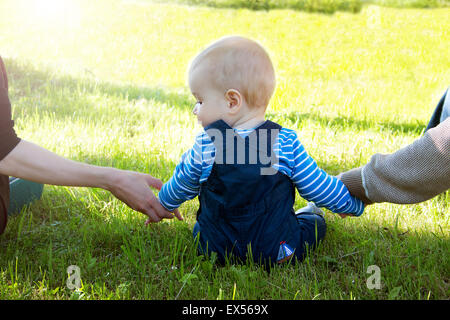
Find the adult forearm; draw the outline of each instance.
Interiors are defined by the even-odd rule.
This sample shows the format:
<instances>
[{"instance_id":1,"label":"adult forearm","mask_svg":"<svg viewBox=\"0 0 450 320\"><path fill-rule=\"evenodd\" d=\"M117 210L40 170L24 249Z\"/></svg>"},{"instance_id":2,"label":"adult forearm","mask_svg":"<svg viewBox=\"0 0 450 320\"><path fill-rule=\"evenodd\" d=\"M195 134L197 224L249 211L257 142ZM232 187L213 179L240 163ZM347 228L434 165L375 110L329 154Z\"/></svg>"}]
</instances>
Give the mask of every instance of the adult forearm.
<instances>
[{"instance_id":1,"label":"adult forearm","mask_svg":"<svg viewBox=\"0 0 450 320\"><path fill-rule=\"evenodd\" d=\"M30 142L22 140L0 163L0 173L6 175L17 177L40 183L63 186L96 187L107 189L109 188L111 174L114 169L95 166L81 163L64 158L49 151Z\"/></svg>"},{"instance_id":2,"label":"adult forearm","mask_svg":"<svg viewBox=\"0 0 450 320\"><path fill-rule=\"evenodd\" d=\"M160 180L146 174L130 171L84 164L64 158L32 143L22 140L0 163L0 174L13 176L40 183L63 186L90 187L96 187L108 190L116 197L133 209L146 214L149 218L146 222L157 222L164 218L171 218L175 216L164 209L149 187L160 189L163 184ZM175 210L174 214L178 219L182 220L179 210Z\"/></svg>"}]
</instances>

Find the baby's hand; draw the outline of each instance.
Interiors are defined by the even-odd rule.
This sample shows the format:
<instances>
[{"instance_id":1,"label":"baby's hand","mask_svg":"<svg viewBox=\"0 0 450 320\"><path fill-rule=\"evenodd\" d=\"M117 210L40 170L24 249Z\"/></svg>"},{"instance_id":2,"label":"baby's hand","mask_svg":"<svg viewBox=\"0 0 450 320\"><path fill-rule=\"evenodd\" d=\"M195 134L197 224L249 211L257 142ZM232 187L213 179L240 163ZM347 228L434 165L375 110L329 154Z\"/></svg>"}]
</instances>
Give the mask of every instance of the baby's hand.
<instances>
[{"instance_id":1,"label":"baby's hand","mask_svg":"<svg viewBox=\"0 0 450 320\"><path fill-rule=\"evenodd\" d=\"M183 220L183 219L178 209L176 209L172 212L176 218L181 221ZM149 218L145 223L146 227L149 223L154 222L153 220ZM166 217L162 217L161 220L164 218L168 218ZM174 217L172 216L170 219L171 219Z\"/></svg>"}]
</instances>

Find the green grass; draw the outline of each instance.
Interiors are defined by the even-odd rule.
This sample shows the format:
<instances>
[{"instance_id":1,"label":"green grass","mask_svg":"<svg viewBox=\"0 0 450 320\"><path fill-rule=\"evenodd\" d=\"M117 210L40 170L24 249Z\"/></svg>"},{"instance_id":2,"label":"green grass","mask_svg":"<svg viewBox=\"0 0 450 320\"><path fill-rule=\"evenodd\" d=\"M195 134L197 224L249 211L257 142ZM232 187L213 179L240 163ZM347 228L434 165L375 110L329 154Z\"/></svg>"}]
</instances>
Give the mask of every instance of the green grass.
<instances>
[{"instance_id":1,"label":"green grass","mask_svg":"<svg viewBox=\"0 0 450 320\"><path fill-rule=\"evenodd\" d=\"M266 117L297 131L304 146L323 168L332 174L365 164L375 152L392 152L412 142L421 135L436 104L450 82L450 25L448 8L429 10L364 6L359 14L343 12L327 15L288 10L254 11L130 1L80 1L42 11L28 2L7 0L0 3L0 53L5 59L10 78L10 92L16 129L20 136L74 160L149 173L164 180L169 178L182 153L190 147L199 128L191 112L193 101L186 85L186 71L189 61L204 46L223 35L239 34L259 40L269 51L277 71L277 88ZM43 199L10 219L6 232L0 238L0 299L448 299L450 295L449 192L417 205L378 204L368 207L362 217L344 219L326 211L328 230L325 242L301 264L275 267L270 274L254 264L217 266L213 259L197 256L191 233L198 204L193 200L182 205L183 222L171 220L145 227L145 216L131 210L104 190L45 186ZM70 264L80 266L83 288L74 292L66 287L67 269ZM382 288L369 290L366 285L367 267L374 264L380 267ZM301 207L306 202L297 196L295 207Z\"/></svg>"},{"instance_id":2,"label":"green grass","mask_svg":"<svg viewBox=\"0 0 450 320\"><path fill-rule=\"evenodd\" d=\"M252 10L260 10L289 9L310 12L317 12L331 14L340 11L345 11L355 13L359 13L364 4L373 4L390 7L405 8L435 8L450 7L450 0L157 0L163 3L177 3L212 7L217 8L246 8Z\"/></svg>"},{"instance_id":3,"label":"green grass","mask_svg":"<svg viewBox=\"0 0 450 320\"><path fill-rule=\"evenodd\" d=\"M376 4L389 7L406 8L435 8L450 7L450 0L364 0L367 2Z\"/></svg>"},{"instance_id":4,"label":"green grass","mask_svg":"<svg viewBox=\"0 0 450 320\"><path fill-rule=\"evenodd\" d=\"M310 12L333 13L337 11L359 12L361 10L363 3L361 0L158 0L162 2L167 2L186 3L192 5L200 5L217 8L245 8L253 10L291 9L294 10L298 10Z\"/></svg>"}]
</instances>

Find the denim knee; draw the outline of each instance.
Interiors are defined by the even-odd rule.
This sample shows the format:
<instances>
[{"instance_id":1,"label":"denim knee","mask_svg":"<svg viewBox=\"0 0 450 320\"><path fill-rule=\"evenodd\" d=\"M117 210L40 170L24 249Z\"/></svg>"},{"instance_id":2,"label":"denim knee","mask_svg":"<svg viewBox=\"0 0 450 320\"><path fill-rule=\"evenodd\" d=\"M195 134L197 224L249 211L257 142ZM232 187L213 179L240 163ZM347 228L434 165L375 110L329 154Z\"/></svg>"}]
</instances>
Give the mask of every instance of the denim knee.
<instances>
[{"instance_id":1,"label":"denim knee","mask_svg":"<svg viewBox=\"0 0 450 320\"><path fill-rule=\"evenodd\" d=\"M199 237L200 227L198 222L196 222L193 229L193 237L195 242L198 243L198 249L199 253L201 252L200 248Z\"/></svg>"},{"instance_id":2,"label":"denim knee","mask_svg":"<svg viewBox=\"0 0 450 320\"><path fill-rule=\"evenodd\" d=\"M303 214L297 215L297 220L304 235L304 242L308 242L311 246L312 245L318 242L324 238L326 233L326 222L323 216L318 214L312 213L305 213Z\"/></svg>"}]
</instances>

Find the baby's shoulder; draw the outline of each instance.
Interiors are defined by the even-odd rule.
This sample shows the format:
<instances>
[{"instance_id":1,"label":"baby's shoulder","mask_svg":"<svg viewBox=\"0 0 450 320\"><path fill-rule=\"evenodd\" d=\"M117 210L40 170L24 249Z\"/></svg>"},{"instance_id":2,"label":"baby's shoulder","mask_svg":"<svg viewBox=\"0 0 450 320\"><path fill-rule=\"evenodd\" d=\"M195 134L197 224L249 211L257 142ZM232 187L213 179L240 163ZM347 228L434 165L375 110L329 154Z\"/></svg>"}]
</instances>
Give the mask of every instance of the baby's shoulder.
<instances>
[{"instance_id":1,"label":"baby's shoulder","mask_svg":"<svg viewBox=\"0 0 450 320\"><path fill-rule=\"evenodd\" d=\"M292 142L299 139L296 131L295 130L283 127L282 127L279 133L279 140L286 142Z\"/></svg>"},{"instance_id":2,"label":"baby's shoulder","mask_svg":"<svg viewBox=\"0 0 450 320\"><path fill-rule=\"evenodd\" d=\"M195 138L195 142L198 143L208 143L212 142L211 138L205 130L202 130L196 134Z\"/></svg>"},{"instance_id":3,"label":"baby's shoulder","mask_svg":"<svg viewBox=\"0 0 450 320\"><path fill-rule=\"evenodd\" d=\"M207 152L211 152L215 150L214 144L210 136L203 130L196 135L194 145L193 147L194 151L201 153Z\"/></svg>"}]
</instances>

